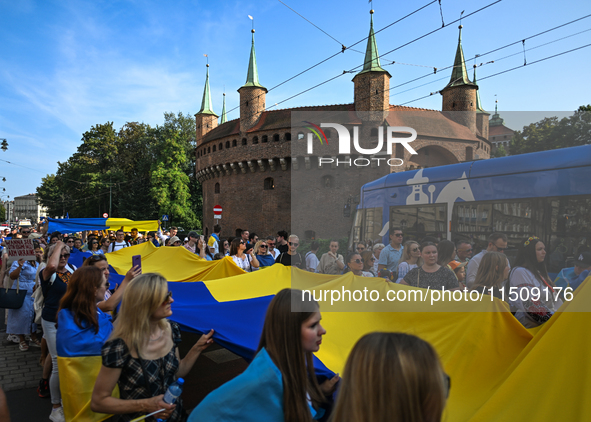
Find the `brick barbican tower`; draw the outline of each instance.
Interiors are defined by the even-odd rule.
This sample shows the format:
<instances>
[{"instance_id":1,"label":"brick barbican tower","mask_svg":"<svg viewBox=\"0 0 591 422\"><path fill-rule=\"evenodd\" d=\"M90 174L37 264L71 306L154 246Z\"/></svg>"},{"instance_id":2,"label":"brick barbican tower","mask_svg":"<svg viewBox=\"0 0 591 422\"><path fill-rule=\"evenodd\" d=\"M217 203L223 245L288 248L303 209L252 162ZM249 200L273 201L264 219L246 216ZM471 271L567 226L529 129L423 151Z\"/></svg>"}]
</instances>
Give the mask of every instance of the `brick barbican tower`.
<instances>
[{"instance_id":1,"label":"brick barbican tower","mask_svg":"<svg viewBox=\"0 0 591 422\"><path fill-rule=\"evenodd\" d=\"M446 87L441 90L442 99L442 111L451 119L467 127L474 133L476 133L476 106L478 86L469 80L464 57L461 34L462 24L459 27L459 40L450 81Z\"/></svg>"},{"instance_id":2,"label":"brick barbican tower","mask_svg":"<svg viewBox=\"0 0 591 422\"><path fill-rule=\"evenodd\" d=\"M203 137L210 131L218 126L217 116L212 109L212 103L209 82L209 63L207 66L206 78L201 107L198 113L195 114L196 122L196 148L198 150L203 141Z\"/></svg>"},{"instance_id":3,"label":"brick barbican tower","mask_svg":"<svg viewBox=\"0 0 591 422\"><path fill-rule=\"evenodd\" d=\"M371 10L370 29L367 44L363 69L353 78L354 86L354 102L355 110L359 112L370 112L368 116L366 113L360 113L372 121L376 121L381 123L387 116L390 107L389 98L390 81L391 75L381 67L378 50L373 27L373 17L374 9Z\"/></svg>"},{"instance_id":4,"label":"brick barbican tower","mask_svg":"<svg viewBox=\"0 0 591 422\"><path fill-rule=\"evenodd\" d=\"M256 59L254 35L255 30L252 29L252 41L246 82L238 91L240 95L240 131L243 135L256 124L265 109L265 102L267 89L259 83L258 71Z\"/></svg>"}]
</instances>

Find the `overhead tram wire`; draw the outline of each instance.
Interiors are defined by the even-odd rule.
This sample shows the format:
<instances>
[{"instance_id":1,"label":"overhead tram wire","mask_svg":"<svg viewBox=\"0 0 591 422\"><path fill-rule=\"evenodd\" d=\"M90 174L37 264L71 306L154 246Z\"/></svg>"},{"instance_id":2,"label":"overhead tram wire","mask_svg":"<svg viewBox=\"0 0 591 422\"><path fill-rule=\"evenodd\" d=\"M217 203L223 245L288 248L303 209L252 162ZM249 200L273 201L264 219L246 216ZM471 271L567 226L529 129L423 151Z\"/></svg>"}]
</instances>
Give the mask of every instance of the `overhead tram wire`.
<instances>
[{"instance_id":1,"label":"overhead tram wire","mask_svg":"<svg viewBox=\"0 0 591 422\"><path fill-rule=\"evenodd\" d=\"M556 42L587 32L591 31L591 28L563 37L529 48L525 50L526 52L537 49ZM397 95L434 83L443 80L448 79L448 75L443 77L399 92L393 93L391 95ZM502 60L515 56L524 54L520 51L488 62L477 65L479 67L490 64L497 63ZM395 87L390 88L390 90L403 85L408 84L408 82L402 84ZM480 58L483 55L479 55L471 59ZM464 63L468 61L466 59ZM431 76L432 74L426 75Z\"/></svg>"},{"instance_id":2,"label":"overhead tram wire","mask_svg":"<svg viewBox=\"0 0 591 422\"><path fill-rule=\"evenodd\" d=\"M506 73L519 69L522 69L537 63L569 53L585 48L590 47L591 43L581 46L559 53L540 59L536 60L532 62L528 62L527 64L517 66L494 74L479 78L479 82L480 81L487 79ZM428 98L437 93L437 92L424 96L401 104L399 105L403 105L418 101L422 99Z\"/></svg>"},{"instance_id":3,"label":"overhead tram wire","mask_svg":"<svg viewBox=\"0 0 591 422\"><path fill-rule=\"evenodd\" d=\"M370 37L368 36L347 47L344 51L342 50L313 65L297 74L274 86L269 88L267 92L269 92L302 75L324 63L341 54L348 49L350 49L358 44L364 42ZM374 35L392 26L417 13L430 5L438 2L438 0L433 0L410 13L382 28L374 33ZM242 104L242 103L226 112L229 113L237 109L239 109ZM338 77L342 76L344 74L339 74ZM336 78L331 78L332 80Z\"/></svg>"},{"instance_id":4,"label":"overhead tram wire","mask_svg":"<svg viewBox=\"0 0 591 422\"><path fill-rule=\"evenodd\" d=\"M354 71L365 65L365 62L351 69L328 79L276 103L270 107L266 107L265 111L305 93L334 80ZM411 44L446 27L459 21L461 19L457 19L404 44L379 56L380 58L403 47ZM269 91L278 87L293 79L336 56L342 52L339 52L303 71L268 90ZM437 0L433 0L433 1L410 13L394 22L375 32L374 35L403 20L430 5L439 1ZM460 18L465 19L490 7L502 1L503 0L497 0ZM370 37L366 37L348 47L348 48L352 47L368 39ZM241 104L229 111L233 111L239 108Z\"/></svg>"}]
</instances>

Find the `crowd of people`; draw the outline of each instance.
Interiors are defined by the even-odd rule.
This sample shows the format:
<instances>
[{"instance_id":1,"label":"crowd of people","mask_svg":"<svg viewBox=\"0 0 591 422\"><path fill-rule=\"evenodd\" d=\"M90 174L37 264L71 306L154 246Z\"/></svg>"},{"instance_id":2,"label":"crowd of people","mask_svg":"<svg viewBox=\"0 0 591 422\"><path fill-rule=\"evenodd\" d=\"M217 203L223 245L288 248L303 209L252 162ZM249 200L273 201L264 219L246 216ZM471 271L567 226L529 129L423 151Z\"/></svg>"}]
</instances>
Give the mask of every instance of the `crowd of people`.
<instances>
[{"instance_id":1,"label":"crowd of people","mask_svg":"<svg viewBox=\"0 0 591 422\"><path fill-rule=\"evenodd\" d=\"M327 252L318 257L320 243L312 240L309 251L301 255L299 236L282 231L261 238L255 233L238 229L235 237L220 238L221 228L218 224L208 239L192 230L181 240L175 227L142 234L137 231L88 232L72 236L24 228L2 233L1 278L5 287L27 290L22 308L7 310L7 338L25 352L30 347L42 347L43 375L37 390L41 397L51 397L52 409L49 419L55 422L64 421L57 357L82 353L102 356L102 367L97 376L91 403L92 411L116 415L118 421L129 421L162 408L159 418L171 421L224 420L347 421L382 420L385 414L394 420L440 420L451 385L432 346L415 336L396 333L371 333L361 338L350 352L342 381L339 375L322 379L315 375L312 354L318 351L325 333L318 304L297 290L283 289L270 303L256 356L245 372L208 395L188 417L180 400L173 404L163 402L163 394L176 379L186 376L203 350L213 342L214 330L202 335L183 359L177 347L182 335L177 324L171 321L174 300L165 279L157 274L142 274L140 267L132 266L114 290L109 282L108 253L146 242L159 246L181 247L207 261L227 257L246 272L259 271L276 263L312 272L335 275L351 273L360 277L377 277L386 282L431 289L474 290L508 301L513 314L527 329L547 322L563 303L559 294L537 295L533 292L547 289L553 293L556 286L578 288L591 271L591 253L582 250L573 269L564 269L553 282L545 265L545 244L534 235L520 243L512 268L505 253L509 239L502 233L493 233L482 251L472 257L473 247L469 241L454 242L432 238L405 241L401 228L391 228L388 246L378 242L357 242L347 252L336 239L329 242ZM32 238L35 251L35 260L10 260L4 239ZM82 251L91 253L79 269L68 263L71 254ZM300 312L292 312L291 303L294 295L303 306ZM120 398L110 397L115 385L119 386ZM513 288L518 295L506 294Z\"/></svg>"}]
</instances>

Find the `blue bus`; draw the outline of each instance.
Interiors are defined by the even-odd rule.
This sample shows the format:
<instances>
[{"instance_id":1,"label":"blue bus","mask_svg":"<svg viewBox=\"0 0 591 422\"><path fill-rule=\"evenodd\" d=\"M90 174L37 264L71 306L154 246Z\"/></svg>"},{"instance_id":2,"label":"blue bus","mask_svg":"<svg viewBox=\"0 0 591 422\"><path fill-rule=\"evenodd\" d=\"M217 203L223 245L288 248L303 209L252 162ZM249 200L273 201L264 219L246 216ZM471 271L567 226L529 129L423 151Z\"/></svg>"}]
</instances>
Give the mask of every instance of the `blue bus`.
<instances>
[{"instance_id":1,"label":"blue bus","mask_svg":"<svg viewBox=\"0 0 591 422\"><path fill-rule=\"evenodd\" d=\"M405 240L420 240L426 236L455 241L466 240L474 244L474 254L486 246L486 239L492 232L504 232L509 238L509 257L522 240L534 234L543 240L546 246L549 271L556 272L567 265L569 260L582 251L591 249L591 145L576 147L421 169L389 174L362 187L350 238L350 243L366 240L389 242L389 230L394 227L401 227Z\"/></svg>"}]
</instances>

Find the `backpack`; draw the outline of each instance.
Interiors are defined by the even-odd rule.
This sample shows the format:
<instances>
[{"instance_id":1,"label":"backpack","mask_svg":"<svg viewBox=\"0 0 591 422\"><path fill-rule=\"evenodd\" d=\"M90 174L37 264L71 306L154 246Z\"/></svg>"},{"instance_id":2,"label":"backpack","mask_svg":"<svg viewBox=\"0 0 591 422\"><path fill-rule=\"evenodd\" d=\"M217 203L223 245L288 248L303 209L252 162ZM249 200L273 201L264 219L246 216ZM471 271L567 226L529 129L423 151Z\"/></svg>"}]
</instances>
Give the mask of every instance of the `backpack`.
<instances>
[{"instance_id":1,"label":"backpack","mask_svg":"<svg viewBox=\"0 0 591 422\"><path fill-rule=\"evenodd\" d=\"M108 253L113 252L114 252L115 242L111 242L108 248ZM122 249L126 247L130 247L131 246L129 242L127 241L125 241L125 246L120 248L118 250Z\"/></svg>"},{"instance_id":2,"label":"backpack","mask_svg":"<svg viewBox=\"0 0 591 422\"><path fill-rule=\"evenodd\" d=\"M42 312L44 305L44 297L43 290L40 283L36 283L36 287L35 291L32 295L34 301L34 305L35 317L34 322L37 324L41 324L41 320ZM38 280L40 272L46 267L46 263L42 263L39 267L37 271L36 277L36 281ZM67 264L65 269L72 274L77 268L73 265ZM50 287L54 282L56 278L56 272L50 278L49 283Z\"/></svg>"}]
</instances>

